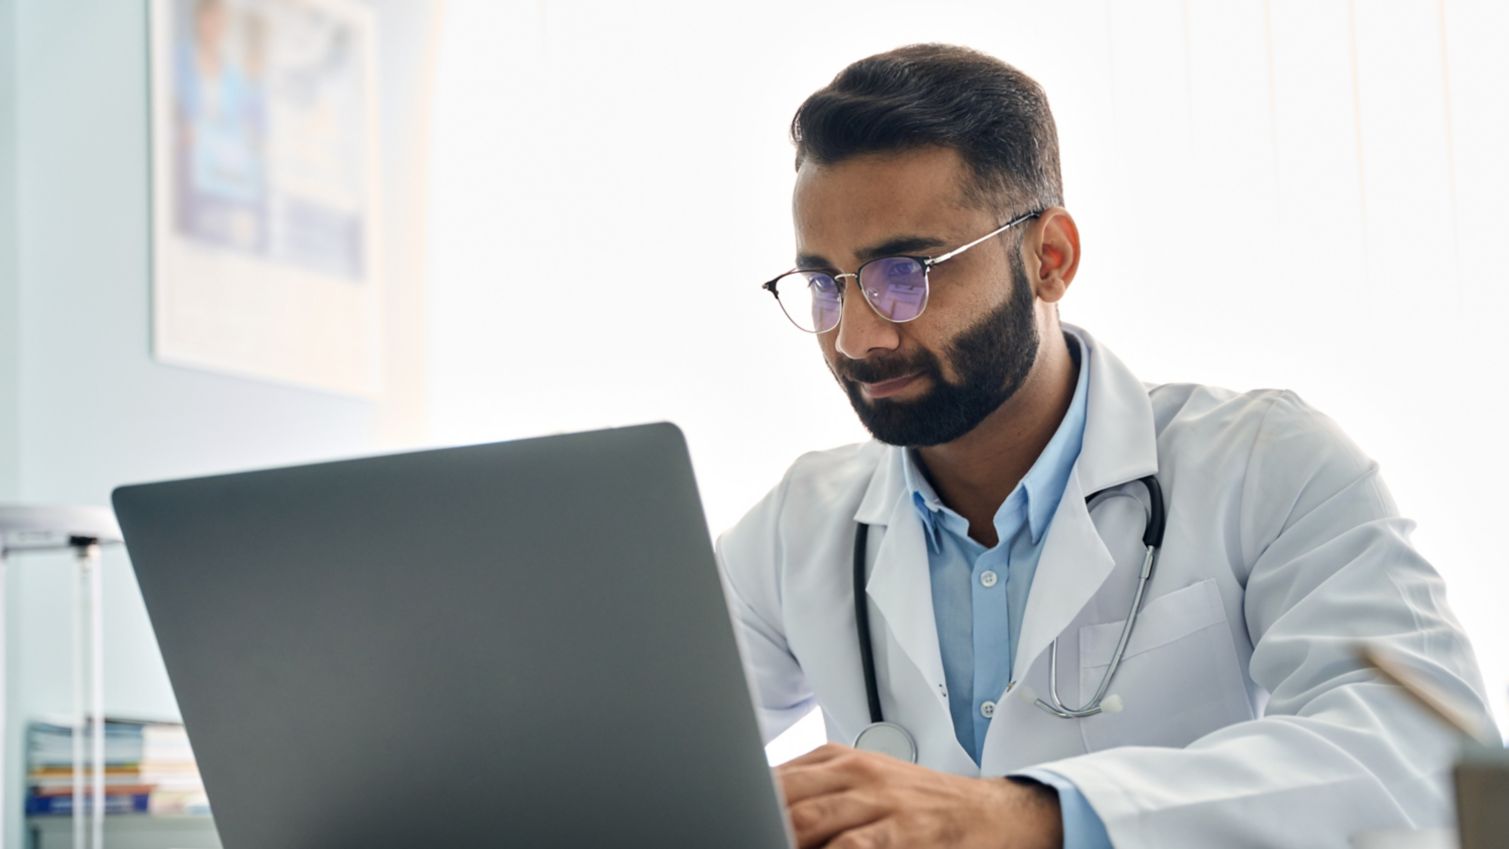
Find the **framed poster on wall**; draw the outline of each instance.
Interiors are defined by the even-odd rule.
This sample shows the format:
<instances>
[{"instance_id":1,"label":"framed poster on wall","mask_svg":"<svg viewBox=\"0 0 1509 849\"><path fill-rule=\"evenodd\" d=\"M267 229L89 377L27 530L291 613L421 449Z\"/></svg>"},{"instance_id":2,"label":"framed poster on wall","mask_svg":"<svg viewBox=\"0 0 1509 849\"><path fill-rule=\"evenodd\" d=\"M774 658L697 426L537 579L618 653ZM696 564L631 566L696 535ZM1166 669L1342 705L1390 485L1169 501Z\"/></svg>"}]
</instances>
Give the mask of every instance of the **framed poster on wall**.
<instances>
[{"instance_id":1,"label":"framed poster on wall","mask_svg":"<svg viewBox=\"0 0 1509 849\"><path fill-rule=\"evenodd\" d=\"M372 398L381 392L381 312L376 115L376 25L371 8L352 0L151 0L151 53L154 354L159 361Z\"/></svg>"}]
</instances>

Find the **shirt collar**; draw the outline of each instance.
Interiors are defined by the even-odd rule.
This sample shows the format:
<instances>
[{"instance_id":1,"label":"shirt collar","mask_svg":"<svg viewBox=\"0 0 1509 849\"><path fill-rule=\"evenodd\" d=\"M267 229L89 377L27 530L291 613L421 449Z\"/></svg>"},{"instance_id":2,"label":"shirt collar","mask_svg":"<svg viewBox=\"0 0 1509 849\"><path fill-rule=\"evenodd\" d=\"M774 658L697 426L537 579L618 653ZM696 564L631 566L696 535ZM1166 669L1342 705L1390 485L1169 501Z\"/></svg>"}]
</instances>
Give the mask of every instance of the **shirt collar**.
<instances>
[{"instance_id":1,"label":"shirt collar","mask_svg":"<svg viewBox=\"0 0 1509 849\"><path fill-rule=\"evenodd\" d=\"M943 528L941 526L942 517L953 512L943 504L928 480L917 465L912 449L906 449L902 452L903 458L903 478L922 523L929 550L933 553L941 552Z\"/></svg>"},{"instance_id":2,"label":"shirt collar","mask_svg":"<svg viewBox=\"0 0 1509 849\"><path fill-rule=\"evenodd\" d=\"M997 510L994 521L1000 539L1006 542L1008 529L1019 523L1018 513L1024 498L1027 524L1034 545L1040 542L1062 497L1082 446L1087 412L1087 392L1090 361L1088 346L1075 334L1066 333L1065 337L1079 365L1074 393L1069 406L1058 428L1025 476ZM905 449L903 453L903 477L923 525L929 548L934 551L941 550L942 533L947 529L962 537L967 535L967 522L943 503L921 470L911 449Z\"/></svg>"}]
</instances>

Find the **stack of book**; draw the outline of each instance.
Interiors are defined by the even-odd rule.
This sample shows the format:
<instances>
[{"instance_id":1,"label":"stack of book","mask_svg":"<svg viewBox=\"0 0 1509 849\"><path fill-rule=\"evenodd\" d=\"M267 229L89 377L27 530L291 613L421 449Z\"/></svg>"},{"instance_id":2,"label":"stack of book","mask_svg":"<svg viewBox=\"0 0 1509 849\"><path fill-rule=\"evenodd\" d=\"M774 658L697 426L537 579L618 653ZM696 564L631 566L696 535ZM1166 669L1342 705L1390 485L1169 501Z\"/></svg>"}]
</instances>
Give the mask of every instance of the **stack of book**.
<instances>
[{"instance_id":1,"label":"stack of book","mask_svg":"<svg viewBox=\"0 0 1509 849\"><path fill-rule=\"evenodd\" d=\"M105 812L111 814L208 815L208 804L185 730L181 724L114 719L106 719L104 737L105 775ZM73 725L55 722L32 722L27 729L28 782L25 811L28 816L68 816L74 814ZM90 804L92 775L85 774L85 805ZM84 738L86 759L89 751L88 729Z\"/></svg>"}]
</instances>

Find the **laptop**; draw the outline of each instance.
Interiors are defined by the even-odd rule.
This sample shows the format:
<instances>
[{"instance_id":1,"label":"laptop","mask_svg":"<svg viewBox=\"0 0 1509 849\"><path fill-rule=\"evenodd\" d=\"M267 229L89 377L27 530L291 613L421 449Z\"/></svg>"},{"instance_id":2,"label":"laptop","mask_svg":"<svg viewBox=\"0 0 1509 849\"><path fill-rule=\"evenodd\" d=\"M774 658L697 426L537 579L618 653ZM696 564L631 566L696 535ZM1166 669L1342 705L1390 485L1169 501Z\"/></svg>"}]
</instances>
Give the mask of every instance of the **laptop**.
<instances>
[{"instance_id":1,"label":"laptop","mask_svg":"<svg viewBox=\"0 0 1509 849\"><path fill-rule=\"evenodd\" d=\"M115 490L113 503L203 778L226 849L693 846L782 849L792 845L777 790L766 762L683 436L670 423L125 487Z\"/></svg>"},{"instance_id":2,"label":"laptop","mask_svg":"<svg viewBox=\"0 0 1509 849\"><path fill-rule=\"evenodd\" d=\"M1457 804L1458 828L1461 849L1501 849L1509 838L1509 751L1500 746L1467 744L1454 769L1454 782Z\"/></svg>"}]
</instances>

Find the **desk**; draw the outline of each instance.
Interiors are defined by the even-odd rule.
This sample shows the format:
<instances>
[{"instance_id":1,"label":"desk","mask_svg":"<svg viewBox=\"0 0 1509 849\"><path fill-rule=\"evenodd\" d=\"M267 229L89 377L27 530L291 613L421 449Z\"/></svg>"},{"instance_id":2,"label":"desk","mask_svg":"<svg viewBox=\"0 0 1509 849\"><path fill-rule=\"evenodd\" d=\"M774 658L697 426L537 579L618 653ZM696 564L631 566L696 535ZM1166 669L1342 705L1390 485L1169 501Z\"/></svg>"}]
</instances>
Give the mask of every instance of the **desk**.
<instances>
[{"instance_id":1,"label":"desk","mask_svg":"<svg viewBox=\"0 0 1509 849\"><path fill-rule=\"evenodd\" d=\"M1393 830L1368 832L1354 836L1350 842L1353 849L1458 849L1459 846L1455 829L1431 829L1418 831Z\"/></svg>"}]
</instances>

